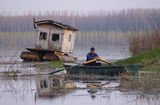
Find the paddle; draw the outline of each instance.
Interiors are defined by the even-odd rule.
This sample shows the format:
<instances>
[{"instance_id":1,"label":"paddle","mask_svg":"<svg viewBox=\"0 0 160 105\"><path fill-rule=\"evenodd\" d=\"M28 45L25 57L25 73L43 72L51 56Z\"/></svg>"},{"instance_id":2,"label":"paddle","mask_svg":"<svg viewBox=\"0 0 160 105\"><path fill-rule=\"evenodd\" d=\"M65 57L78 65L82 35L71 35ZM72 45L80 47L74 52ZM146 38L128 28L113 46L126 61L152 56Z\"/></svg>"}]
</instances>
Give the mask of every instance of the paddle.
<instances>
[{"instance_id":1,"label":"paddle","mask_svg":"<svg viewBox=\"0 0 160 105\"><path fill-rule=\"evenodd\" d=\"M99 58L100 61L101 59L101 61L106 63L110 65L112 65L112 63L106 60Z\"/></svg>"},{"instance_id":2,"label":"paddle","mask_svg":"<svg viewBox=\"0 0 160 105\"><path fill-rule=\"evenodd\" d=\"M85 65L89 63L95 62L97 59L92 59L94 60L87 61L83 63L82 64ZM82 65L80 64L75 65L70 67L67 67L67 69L73 68L74 67Z\"/></svg>"},{"instance_id":3,"label":"paddle","mask_svg":"<svg viewBox=\"0 0 160 105\"><path fill-rule=\"evenodd\" d=\"M94 60L87 61L82 64L84 65L97 61L97 59L92 59Z\"/></svg>"},{"instance_id":4,"label":"paddle","mask_svg":"<svg viewBox=\"0 0 160 105\"><path fill-rule=\"evenodd\" d=\"M98 61L99 60L106 63L110 65L114 65L112 63L106 60L99 58ZM97 61L97 60L98 59L92 59L94 60L87 61L83 63L84 65L87 64Z\"/></svg>"},{"instance_id":5,"label":"paddle","mask_svg":"<svg viewBox=\"0 0 160 105\"><path fill-rule=\"evenodd\" d=\"M110 65L114 65L112 63L103 59L99 58L100 59L95 59L88 61L87 61L83 63L82 64L84 65L94 62L98 60L102 60L101 61L106 63ZM69 67L65 68L68 69L81 65L81 64L79 64Z\"/></svg>"}]
</instances>

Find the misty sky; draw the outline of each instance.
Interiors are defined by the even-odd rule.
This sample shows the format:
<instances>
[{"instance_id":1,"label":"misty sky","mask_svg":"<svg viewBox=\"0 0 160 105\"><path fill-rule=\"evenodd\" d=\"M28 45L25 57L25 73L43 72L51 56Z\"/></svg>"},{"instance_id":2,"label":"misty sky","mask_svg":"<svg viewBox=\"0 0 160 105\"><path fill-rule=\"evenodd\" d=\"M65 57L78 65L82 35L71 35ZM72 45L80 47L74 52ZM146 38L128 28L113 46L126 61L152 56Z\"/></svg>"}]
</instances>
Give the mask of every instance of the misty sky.
<instances>
[{"instance_id":1,"label":"misty sky","mask_svg":"<svg viewBox=\"0 0 160 105\"><path fill-rule=\"evenodd\" d=\"M16 11L19 13L25 11L42 11L63 10L77 10L81 11L98 10L116 10L130 8L160 8L160 0L0 0L0 12L3 11Z\"/></svg>"}]
</instances>

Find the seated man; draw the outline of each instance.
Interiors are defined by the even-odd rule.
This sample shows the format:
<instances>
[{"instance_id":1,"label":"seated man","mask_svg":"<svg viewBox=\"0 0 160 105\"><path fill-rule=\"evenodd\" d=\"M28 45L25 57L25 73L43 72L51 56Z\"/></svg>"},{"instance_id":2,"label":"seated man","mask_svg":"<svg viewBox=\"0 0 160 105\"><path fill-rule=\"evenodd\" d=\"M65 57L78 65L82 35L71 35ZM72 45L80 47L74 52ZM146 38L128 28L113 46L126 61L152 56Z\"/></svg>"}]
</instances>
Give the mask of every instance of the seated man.
<instances>
[{"instance_id":1,"label":"seated man","mask_svg":"<svg viewBox=\"0 0 160 105\"><path fill-rule=\"evenodd\" d=\"M89 61L94 59L98 60L99 58L99 57L95 52L95 48L93 47L89 50L92 50L87 54L87 58L86 61ZM94 62L92 62L85 65L92 66L101 66L101 63L96 63L96 61Z\"/></svg>"}]
</instances>

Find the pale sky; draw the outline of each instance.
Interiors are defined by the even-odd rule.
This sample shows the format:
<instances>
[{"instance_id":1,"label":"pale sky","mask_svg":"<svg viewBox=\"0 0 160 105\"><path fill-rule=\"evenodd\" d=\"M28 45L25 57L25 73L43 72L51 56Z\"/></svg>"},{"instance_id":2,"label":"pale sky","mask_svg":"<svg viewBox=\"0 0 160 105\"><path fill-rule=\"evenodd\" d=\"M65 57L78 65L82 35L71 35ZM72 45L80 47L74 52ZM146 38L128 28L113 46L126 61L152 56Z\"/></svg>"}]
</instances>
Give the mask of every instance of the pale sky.
<instances>
[{"instance_id":1,"label":"pale sky","mask_svg":"<svg viewBox=\"0 0 160 105\"><path fill-rule=\"evenodd\" d=\"M82 11L99 10L115 10L131 8L160 8L160 0L0 0L0 12L5 11L17 11L18 13L30 11L35 11L35 12L40 11L44 11L61 10L65 10L78 11L76 10Z\"/></svg>"}]
</instances>

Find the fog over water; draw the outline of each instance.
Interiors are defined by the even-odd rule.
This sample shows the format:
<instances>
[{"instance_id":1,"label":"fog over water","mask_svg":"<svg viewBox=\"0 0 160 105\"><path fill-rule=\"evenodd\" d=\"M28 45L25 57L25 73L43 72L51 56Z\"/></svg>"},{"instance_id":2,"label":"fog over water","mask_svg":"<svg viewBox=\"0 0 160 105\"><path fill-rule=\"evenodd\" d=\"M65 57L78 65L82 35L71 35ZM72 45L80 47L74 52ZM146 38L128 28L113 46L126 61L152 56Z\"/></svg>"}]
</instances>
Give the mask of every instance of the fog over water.
<instances>
[{"instance_id":1,"label":"fog over water","mask_svg":"<svg viewBox=\"0 0 160 105\"><path fill-rule=\"evenodd\" d=\"M44 0L46 1L42 0L1 0L0 7L0 12L5 11L15 11L19 13L21 13L25 11L36 11L34 12L43 11L60 10L82 11L102 10L116 10L130 8L160 8L160 0Z\"/></svg>"}]
</instances>

